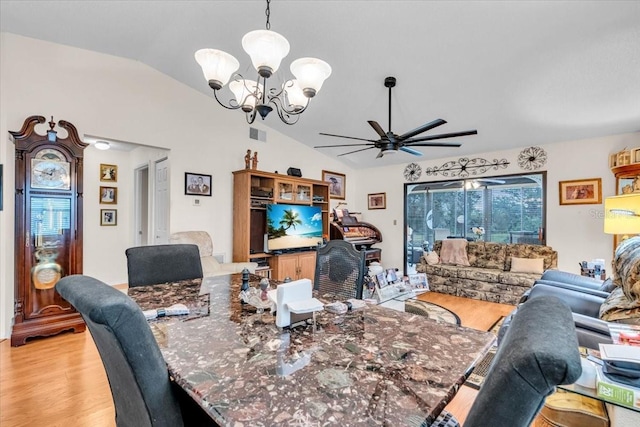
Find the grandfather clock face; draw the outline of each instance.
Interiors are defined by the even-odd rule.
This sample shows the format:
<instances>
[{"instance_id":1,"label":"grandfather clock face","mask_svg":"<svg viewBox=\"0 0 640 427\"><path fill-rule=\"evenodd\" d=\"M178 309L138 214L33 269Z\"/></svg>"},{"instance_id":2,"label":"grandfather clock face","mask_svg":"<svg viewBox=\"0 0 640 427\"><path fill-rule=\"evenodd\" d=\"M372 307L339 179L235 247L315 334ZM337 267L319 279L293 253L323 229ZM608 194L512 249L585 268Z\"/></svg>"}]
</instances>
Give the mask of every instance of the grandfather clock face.
<instances>
[{"instance_id":1,"label":"grandfather clock face","mask_svg":"<svg viewBox=\"0 0 640 427\"><path fill-rule=\"evenodd\" d=\"M71 171L70 164L63 153L55 149L45 149L38 151L35 157L31 159L31 187L42 189L54 189L69 190L71 185Z\"/></svg>"}]
</instances>

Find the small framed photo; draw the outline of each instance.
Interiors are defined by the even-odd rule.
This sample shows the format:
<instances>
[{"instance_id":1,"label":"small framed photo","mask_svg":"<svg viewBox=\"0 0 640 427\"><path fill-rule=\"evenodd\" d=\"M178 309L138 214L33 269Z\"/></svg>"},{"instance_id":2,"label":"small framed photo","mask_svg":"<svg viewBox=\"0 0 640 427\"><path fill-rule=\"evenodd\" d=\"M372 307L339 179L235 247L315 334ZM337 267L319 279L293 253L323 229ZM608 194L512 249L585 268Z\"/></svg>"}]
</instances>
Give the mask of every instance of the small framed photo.
<instances>
[{"instance_id":1,"label":"small framed photo","mask_svg":"<svg viewBox=\"0 0 640 427\"><path fill-rule=\"evenodd\" d=\"M428 280L425 273L418 273L414 274L408 274L409 285L414 289L420 289L429 290Z\"/></svg>"},{"instance_id":2,"label":"small framed photo","mask_svg":"<svg viewBox=\"0 0 640 427\"><path fill-rule=\"evenodd\" d=\"M117 210L115 209L101 209L100 212L100 225L103 226L113 226L117 225Z\"/></svg>"},{"instance_id":3,"label":"small framed photo","mask_svg":"<svg viewBox=\"0 0 640 427\"><path fill-rule=\"evenodd\" d=\"M185 195L193 195L210 196L212 195L211 188L212 180L212 176L203 174L185 172Z\"/></svg>"},{"instance_id":4,"label":"small framed photo","mask_svg":"<svg viewBox=\"0 0 640 427\"><path fill-rule=\"evenodd\" d=\"M118 169L117 165L104 164L100 164L100 182L117 182L117 169Z\"/></svg>"},{"instance_id":5,"label":"small framed photo","mask_svg":"<svg viewBox=\"0 0 640 427\"><path fill-rule=\"evenodd\" d=\"M596 204L602 204L602 195L601 178L591 178L589 179L562 181L559 182L559 191L560 205Z\"/></svg>"},{"instance_id":6,"label":"small framed photo","mask_svg":"<svg viewBox=\"0 0 640 427\"><path fill-rule=\"evenodd\" d=\"M322 173L322 181L329 183L329 193L330 199L336 199L343 200L345 199L346 183L346 175L340 173L323 170Z\"/></svg>"},{"instance_id":7,"label":"small framed photo","mask_svg":"<svg viewBox=\"0 0 640 427\"><path fill-rule=\"evenodd\" d=\"M398 277L397 277L395 269L391 268L386 270L386 279L389 284L390 284L394 283L398 281Z\"/></svg>"},{"instance_id":8,"label":"small framed photo","mask_svg":"<svg viewBox=\"0 0 640 427\"><path fill-rule=\"evenodd\" d=\"M371 193L373 194L368 194L368 209L386 209L386 193Z\"/></svg>"},{"instance_id":9,"label":"small framed photo","mask_svg":"<svg viewBox=\"0 0 640 427\"><path fill-rule=\"evenodd\" d=\"M378 273L376 276L377 283L379 288L383 288L389 285L389 284L386 278L386 272L380 272L382 273Z\"/></svg>"},{"instance_id":10,"label":"small framed photo","mask_svg":"<svg viewBox=\"0 0 640 427\"><path fill-rule=\"evenodd\" d=\"M100 204L117 204L117 187L100 186Z\"/></svg>"}]
</instances>

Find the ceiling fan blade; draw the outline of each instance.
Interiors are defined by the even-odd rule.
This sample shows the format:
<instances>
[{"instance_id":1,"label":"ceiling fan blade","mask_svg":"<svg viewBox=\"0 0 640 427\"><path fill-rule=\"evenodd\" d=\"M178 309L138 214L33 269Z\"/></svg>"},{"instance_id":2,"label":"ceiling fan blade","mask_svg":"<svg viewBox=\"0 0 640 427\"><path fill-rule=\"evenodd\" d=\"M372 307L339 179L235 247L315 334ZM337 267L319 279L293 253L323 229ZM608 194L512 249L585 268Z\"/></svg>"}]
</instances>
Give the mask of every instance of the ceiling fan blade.
<instances>
[{"instance_id":1,"label":"ceiling fan blade","mask_svg":"<svg viewBox=\"0 0 640 427\"><path fill-rule=\"evenodd\" d=\"M448 138L464 136L473 135L477 134L477 130L473 130L469 131L451 133L427 136L416 138L409 140L404 141L405 144L409 143L432 140Z\"/></svg>"},{"instance_id":2,"label":"ceiling fan blade","mask_svg":"<svg viewBox=\"0 0 640 427\"><path fill-rule=\"evenodd\" d=\"M374 148L376 147L367 147L369 148L365 148L352 151L345 153L337 155L339 156L343 156L367 150Z\"/></svg>"},{"instance_id":3,"label":"ceiling fan blade","mask_svg":"<svg viewBox=\"0 0 640 427\"><path fill-rule=\"evenodd\" d=\"M405 142L405 148L408 144L411 147L459 147L462 145L459 143L416 143L406 144Z\"/></svg>"},{"instance_id":4,"label":"ceiling fan blade","mask_svg":"<svg viewBox=\"0 0 640 427\"><path fill-rule=\"evenodd\" d=\"M404 134L397 137L397 140L402 141L410 138L426 131L447 123L444 119L437 119L433 121L425 124Z\"/></svg>"},{"instance_id":5,"label":"ceiling fan blade","mask_svg":"<svg viewBox=\"0 0 640 427\"><path fill-rule=\"evenodd\" d=\"M370 125L376 132L381 138L387 138L387 136L386 134L380 125L375 121L368 121L368 122Z\"/></svg>"},{"instance_id":6,"label":"ceiling fan blade","mask_svg":"<svg viewBox=\"0 0 640 427\"><path fill-rule=\"evenodd\" d=\"M405 146L398 148L403 151L411 154L417 156L421 156L424 154L421 152Z\"/></svg>"},{"instance_id":7,"label":"ceiling fan blade","mask_svg":"<svg viewBox=\"0 0 640 427\"><path fill-rule=\"evenodd\" d=\"M347 136L341 135L332 134L326 133L318 133L321 135L335 137L350 139L357 140L372 142L376 142L376 140L361 138Z\"/></svg>"},{"instance_id":8,"label":"ceiling fan blade","mask_svg":"<svg viewBox=\"0 0 640 427\"><path fill-rule=\"evenodd\" d=\"M342 147L361 146L372 146L376 145L372 142L373 143L364 143L360 144L356 143L352 144L343 144L331 145L315 146L312 148L329 148Z\"/></svg>"},{"instance_id":9,"label":"ceiling fan blade","mask_svg":"<svg viewBox=\"0 0 640 427\"><path fill-rule=\"evenodd\" d=\"M382 158L384 155L382 150L381 150L376 157L376 159L378 158Z\"/></svg>"}]
</instances>

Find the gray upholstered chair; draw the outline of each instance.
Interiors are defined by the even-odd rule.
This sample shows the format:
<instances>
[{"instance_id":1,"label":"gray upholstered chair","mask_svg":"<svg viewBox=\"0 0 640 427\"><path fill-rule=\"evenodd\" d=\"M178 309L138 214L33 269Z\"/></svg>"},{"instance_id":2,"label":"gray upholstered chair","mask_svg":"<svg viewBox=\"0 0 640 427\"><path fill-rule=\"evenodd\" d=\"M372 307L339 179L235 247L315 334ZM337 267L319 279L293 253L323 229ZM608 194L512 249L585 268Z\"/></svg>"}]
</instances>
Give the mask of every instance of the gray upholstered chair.
<instances>
[{"instance_id":1,"label":"gray upholstered chair","mask_svg":"<svg viewBox=\"0 0 640 427\"><path fill-rule=\"evenodd\" d=\"M318 291L321 295L331 294L337 299L362 298L364 275L366 270L365 265L365 253L357 250L349 243L343 240L332 240L317 249L316 266L314 281L314 289Z\"/></svg>"},{"instance_id":2,"label":"gray upholstered chair","mask_svg":"<svg viewBox=\"0 0 640 427\"><path fill-rule=\"evenodd\" d=\"M181 389L170 380L169 374L158 345L140 308L132 299L118 290L92 277L80 275L71 275L61 279L55 286L56 291L73 306L81 314L89 329L99 352L107 374L115 406L117 426L146 427L201 426L216 425L210 417Z\"/></svg>"},{"instance_id":3,"label":"gray upholstered chair","mask_svg":"<svg viewBox=\"0 0 640 427\"><path fill-rule=\"evenodd\" d=\"M559 299L551 296L542 296L532 299L523 304L514 315L490 367L489 371L468 414L464 427L528 427L532 422L544 404L546 397L554 392L557 385L573 383L580 377L582 370L575 328L570 308ZM459 426L457 420L444 410L430 427L448 427Z\"/></svg>"},{"instance_id":4,"label":"gray upholstered chair","mask_svg":"<svg viewBox=\"0 0 640 427\"><path fill-rule=\"evenodd\" d=\"M190 244L176 244L174 245L157 245L133 247L126 250L128 277L128 286L132 287L149 285L193 279L202 278L203 274L198 246Z\"/></svg>"}]
</instances>

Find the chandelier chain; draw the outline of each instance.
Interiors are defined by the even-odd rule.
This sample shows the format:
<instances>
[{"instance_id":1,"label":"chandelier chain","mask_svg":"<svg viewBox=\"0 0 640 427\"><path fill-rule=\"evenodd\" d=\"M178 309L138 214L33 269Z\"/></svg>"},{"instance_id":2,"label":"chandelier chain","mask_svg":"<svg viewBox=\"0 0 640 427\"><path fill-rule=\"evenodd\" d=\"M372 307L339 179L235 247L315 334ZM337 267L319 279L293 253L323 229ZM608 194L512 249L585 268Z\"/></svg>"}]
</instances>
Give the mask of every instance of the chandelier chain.
<instances>
[{"instance_id":1,"label":"chandelier chain","mask_svg":"<svg viewBox=\"0 0 640 427\"><path fill-rule=\"evenodd\" d=\"M271 27L270 22L270 1L272 0L267 0L267 6L265 12L266 18L267 16L266 23L266 29L269 30L270 30Z\"/></svg>"}]
</instances>

